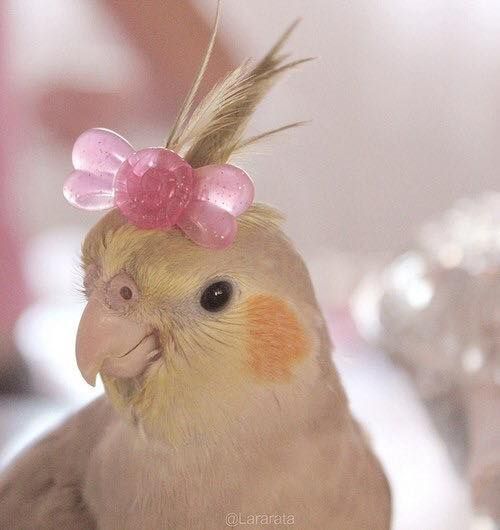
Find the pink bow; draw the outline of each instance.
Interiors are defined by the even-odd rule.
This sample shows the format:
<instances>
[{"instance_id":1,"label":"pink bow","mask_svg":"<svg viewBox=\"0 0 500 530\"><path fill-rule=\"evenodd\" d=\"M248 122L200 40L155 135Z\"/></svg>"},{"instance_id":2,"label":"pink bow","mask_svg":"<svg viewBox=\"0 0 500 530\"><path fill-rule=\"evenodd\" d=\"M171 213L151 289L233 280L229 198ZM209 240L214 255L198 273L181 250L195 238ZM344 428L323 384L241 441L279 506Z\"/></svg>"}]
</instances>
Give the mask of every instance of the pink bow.
<instances>
[{"instance_id":1,"label":"pink bow","mask_svg":"<svg viewBox=\"0 0 500 530\"><path fill-rule=\"evenodd\" d=\"M65 198L76 207L87 210L105 210L117 206L132 223L141 228L160 228L167 229L177 226L194 242L208 248L225 248L233 242L237 231L236 217L245 211L253 203L254 187L250 178L243 170L231 165L211 165L194 169L181 157L172 151L164 148L148 148L137 151L123 138L108 129L89 129L75 141L72 154L74 170L67 179L63 189Z\"/></svg>"}]
</instances>

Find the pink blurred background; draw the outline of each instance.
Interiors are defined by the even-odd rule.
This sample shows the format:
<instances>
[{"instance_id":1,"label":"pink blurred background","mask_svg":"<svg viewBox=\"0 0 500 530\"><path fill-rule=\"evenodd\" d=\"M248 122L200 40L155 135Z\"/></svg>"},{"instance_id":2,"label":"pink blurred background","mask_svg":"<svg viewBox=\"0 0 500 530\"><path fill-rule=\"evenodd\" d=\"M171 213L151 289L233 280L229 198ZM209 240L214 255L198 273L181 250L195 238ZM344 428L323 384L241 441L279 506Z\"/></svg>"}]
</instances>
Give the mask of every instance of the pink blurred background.
<instances>
[{"instance_id":1,"label":"pink blurred background","mask_svg":"<svg viewBox=\"0 0 500 530\"><path fill-rule=\"evenodd\" d=\"M287 78L260 107L249 133L300 120L313 120L308 126L286 133L258 147L240 161L255 179L258 199L278 206L287 216L287 230L309 263L321 301L333 320L333 332L341 352L338 359L356 412L370 428L381 457L391 473L397 503L395 529L455 530L474 527L488 530L488 522L472 520L466 485L452 463L405 374L375 353L363 350L341 317L352 287L373 261L408 247L419 224L450 206L455 199L487 190L498 190L500 85L500 4L495 0L360 0L356 2L281 0L226 0L218 43L205 88L247 56L259 57L295 17L304 17L287 48L298 56L318 56L317 60ZM29 373L33 394L0 398L0 453L6 460L31 438L95 395L80 381L73 359L74 334L83 303L78 294L78 249L82 237L98 216L73 210L62 198L61 185L71 166L70 152L75 137L88 127L101 126L116 130L139 146L162 143L201 58L215 10L214 0L136 2L132 0L31 1L8 0L0 6L0 104L2 125L0 143L0 385L25 389Z\"/></svg>"}]
</instances>

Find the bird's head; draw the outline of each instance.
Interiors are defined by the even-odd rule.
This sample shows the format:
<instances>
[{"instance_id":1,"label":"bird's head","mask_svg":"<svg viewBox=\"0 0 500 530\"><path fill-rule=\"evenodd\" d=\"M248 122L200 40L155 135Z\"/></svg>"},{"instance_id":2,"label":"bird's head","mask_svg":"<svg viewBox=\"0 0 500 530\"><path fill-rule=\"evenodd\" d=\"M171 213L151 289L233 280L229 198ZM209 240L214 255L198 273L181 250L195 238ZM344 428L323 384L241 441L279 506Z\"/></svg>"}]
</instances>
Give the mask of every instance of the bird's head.
<instances>
[{"instance_id":1,"label":"bird's head","mask_svg":"<svg viewBox=\"0 0 500 530\"><path fill-rule=\"evenodd\" d=\"M307 271L301 259L281 230L279 217L271 208L255 205L238 219L238 234L233 245L224 250L214 251L194 244L178 230L141 230L132 225L116 209L109 213L90 231L83 245L84 284L88 302L81 321L77 338L77 361L82 374L90 384L100 372L107 393L117 409L139 423L147 434L176 443L229 425L252 413L269 414L271 409L294 405L294 399L313 389L328 354L328 340Z\"/></svg>"},{"instance_id":2,"label":"bird's head","mask_svg":"<svg viewBox=\"0 0 500 530\"><path fill-rule=\"evenodd\" d=\"M289 61L280 49L296 24L292 25L263 59L251 68L247 63L232 72L193 109L193 101L214 43L215 29L202 66L171 131L165 148L146 149L136 152L123 138L102 129L85 133L76 141L73 156L75 170L66 183L65 194L70 202L85 209L118 207L105 216L88 234L83 247L83 261L88 302L77 335L77 361L83 375L90 384L100 372L109 397L118 410L132 418L148 436L178 444L197 436L208 441L208 432L219 433L229 426L233 435L239 425L264 425L274 411L292 410L288 417L310 417L308 409L299 414L301 408L313 407L304 396L328 387L342 397L329 356L329 341L305 265L280 228L280 217L271 208L255 205L248 208L253 199L248 178L240 169L226 165L232 154L262 138L296 124L245 139L242 134L258 103L282 73L307 60ZM330 384L317 385L320 377L326 378ZM246 421L258 414L259 422Z\"/></svg>"}]
</instances>

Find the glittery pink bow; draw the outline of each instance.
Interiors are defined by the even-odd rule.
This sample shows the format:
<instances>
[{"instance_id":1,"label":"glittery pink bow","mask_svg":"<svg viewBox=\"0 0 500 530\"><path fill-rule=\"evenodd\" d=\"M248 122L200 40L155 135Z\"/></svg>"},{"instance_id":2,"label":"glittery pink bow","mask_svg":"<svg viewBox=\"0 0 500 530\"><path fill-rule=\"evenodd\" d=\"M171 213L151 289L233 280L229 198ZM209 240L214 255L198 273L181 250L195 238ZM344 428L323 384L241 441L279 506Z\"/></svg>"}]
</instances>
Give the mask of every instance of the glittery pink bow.
<instances>
[{"instance_id":1,"label":"glittery pink bow","mask_svg":"<svg viewBox=\"0 0 500 530\"><path fill-rule=\"evenodd\" d=\"M148 148L137 151L123 138L109 129L89 129L76 140L72 154L74 169L64 184L64 196L74 206L87 210L105 210L117 206L132 223L141 228L160 228L167 229L177 226L194 242L207 248L225 248L233 242L237 229L236 218L250 206L254 197L254 187L250 178L243 170L231 165L211 165L193 169L182 157L165 148Z\"/></svg>"}]
</instances>

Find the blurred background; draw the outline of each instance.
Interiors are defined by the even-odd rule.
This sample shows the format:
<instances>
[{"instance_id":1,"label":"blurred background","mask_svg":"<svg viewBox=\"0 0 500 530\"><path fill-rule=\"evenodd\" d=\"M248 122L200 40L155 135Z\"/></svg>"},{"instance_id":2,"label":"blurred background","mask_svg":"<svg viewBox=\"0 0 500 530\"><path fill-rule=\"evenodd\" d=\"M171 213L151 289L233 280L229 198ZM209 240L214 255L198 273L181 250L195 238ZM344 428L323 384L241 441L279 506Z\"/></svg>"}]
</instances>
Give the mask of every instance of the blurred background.
<instances>
[{"instance_id":1,"label":"blurred background","mask_svg":"<svg viewBox=\"0 0 500 530\"><path fill-rule=\"evenodd\" d=\"M500 210L499 187L500 147L500 5L497 0L359 0L353 3L334 0L226 0L216 49L204 89L246 57L260 57L294 18L304 17L287 48L296 55L319 58L286 78L260 107L249 134L298 120L312 120L308 125L272 138L238 161L256 180L257 199L278 206L287 216L287 229L308 263L337 348L333 354L350 396L353 410L368 429L391 480L395 499L395 530L491 530L500 518L500 295ZM96 0L6 0L0 4L0 467L6 464L22 447L101 391L87 388L77 370L73 352L76 329L84 303L79 291L79 247L83 236L99 216L72 209L62 198L62 182L71 169L71 146L78 135L89 127L113 128L137 146L161 145L201 59L215 11L215 0L172 1Z\"/></svg>"}]
</instances>

